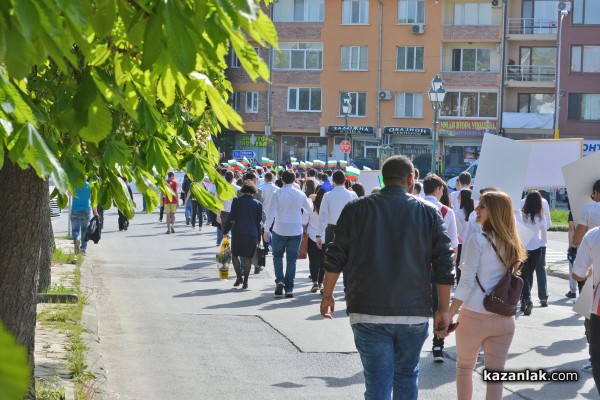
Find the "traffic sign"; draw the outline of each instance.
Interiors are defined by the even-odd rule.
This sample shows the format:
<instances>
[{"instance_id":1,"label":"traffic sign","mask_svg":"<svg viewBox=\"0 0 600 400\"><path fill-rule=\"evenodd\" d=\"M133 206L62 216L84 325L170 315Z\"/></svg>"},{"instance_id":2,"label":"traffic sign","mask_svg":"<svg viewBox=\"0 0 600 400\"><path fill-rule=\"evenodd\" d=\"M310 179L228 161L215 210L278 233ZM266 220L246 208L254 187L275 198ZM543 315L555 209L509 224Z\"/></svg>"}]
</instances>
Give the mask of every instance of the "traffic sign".
<instances>
[{"instance_id":1,"label":"traffic sign","mask_svg":"<svg viewBox=\"0 0 600 400\"><path fill-rule=\"evenodd\" d=\"M350 153L351 149L351 142L347 140L342 140L339 146L341 152L346 154Z\"/></svg>"},{"instance_id":2,"label":"traffic sign","mask_svg":"<svg viewBox=\"0 0 600 400\"><path fill-rule=\"evenodd\" d=\"M233 150L232 154L233 158L237 159L241 159L245 157L249 159L253 159L256 158L256 154L254 151L250 150Z\"/></svg>"}]
</instances>

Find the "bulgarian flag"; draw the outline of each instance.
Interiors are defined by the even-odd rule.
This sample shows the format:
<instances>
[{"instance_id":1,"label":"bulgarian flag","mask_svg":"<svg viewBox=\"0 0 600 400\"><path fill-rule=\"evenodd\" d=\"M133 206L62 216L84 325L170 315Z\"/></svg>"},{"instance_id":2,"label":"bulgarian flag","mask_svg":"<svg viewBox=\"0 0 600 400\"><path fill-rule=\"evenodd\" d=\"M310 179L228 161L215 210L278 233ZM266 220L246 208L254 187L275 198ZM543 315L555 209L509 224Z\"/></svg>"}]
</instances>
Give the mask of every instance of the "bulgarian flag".
<instances>
[{"instance_id":1,"label":"bulgarian flag","mask_svg":"<svg viewBox=\"0 0 600 400\"><path fill-rule=\"evenodd\" d=\"M325 163L322 161L318 160L314 160L313 163L314 167L317 168L323 168L325 167Z\"/></svg>"},{"instance_id":2,"label":"bulgarian flag","mask_svg":"<svg viewBox=\"0 0 600 400\"><path fill-rule=\"evenodd\" d=\"M233 159L229 160L228 160L227 164L230 166L232 166L236 164L237 162L237 160Z\"/></svg>"},{"instance_id":3,"label":"bulgarian flag","mask_svg":"<svg viewBox=\"0 0 600 400\"><path fill-rule=\"evenodd\" d=\"M277 171L281 171L285 169L281 166L277 166Z\"/></svg>"},{"instance_id":4,"label":"bulgarian flag","mask_svg":"<svg viewBox=\"0 0 600 400\"><path fill-rule=\"evenodd\" d=\"M247 168L240 162L235 161L235 162L231 167L232 170L244 171Z\"/></svg>"},{"instance_id":5,"label":"bulgarian flag","mask_svg":"<svg viewBox=\"0 0 600 400\"><path fill-rule=\"evenodd\" d=\"M305 170L306 170L306 163L304 161L300 161L299 166L300 169Z\"/></svg>"},{"instance_id":6,"label":"bulgarian flag","mask_svg":"<svg viewBox=\"0 0 600 400\"><path fill-rule=\"evenodd\" d=\"M242 158L244 159L240 162L246 167L248 167L250 165L250 161L245 157Z\"/></svg>"},{"instance_id":7,"label":"bulgarian flag","mask_svg":"<svg viewBox=\"0 0 600 400\"><path fill-rule=\"evenodd\" d=\"M292 168L297 168L299 165L299 163L295 161L293 162L291 162Z\"/></svg>"},{"instance_id":8,"label":"bulgarian flag","mask_svg":"<svg viewBox=\"0 0 600 400\"><path fill-rule=\"evenodd\" d=\"M305 164L307 168L311 168L313 167L313 163L308 161L306 161Z\"/></svg>"},{"instance_id":9,"label":"bulgarian flag","mask_svg":"<svg viewBox=\"0 0 600 400\"><path fill-rule=\"evenodd\" d=\"M371 171L371 168L367 167L368 166L363 166L363 170L366 171Z\"/></svg>"},{"instance_id":10,"label":"bulgarian flag","mask_svg":"<svg viewBox=\"0 0 600 400\"><path fill-rule=\"evenodd\" d=\"M331 169L335 168L337 165L338 161L336 160L329 160L327 163L327 167Z\"/></svg>"},{"instance_id":11,"label":"bulgarian flag","mask_svg":"<svg viewBox=\"0 0 600 400\"><path fill-rule=\"evenodd\" d=\"M293 157L290 157L290 161L292 164L296 162L297 162L297 158Z\"/></svg>"},{"instance_id":12,"label":"bulgarian flag","mask_svg":"<svg viewBox=\"0 0 600 400\"><path fill-rule=\"evenodd\" d=\"M350 166L346 168L346 176L347 180L352 181L357 181L360 175L360 170L354 167Z\"/></svg>"},{"instance_id":13,"label":"bulgarian flag","mask_svg":"<svg viewBox=\"0 0 600 400\"><path fill-rule=\"evenodd\" d=\"M343 160L340 160L339 162L340 164L340 166L342 169L346 169L347 165L347 161Z\"/></svg>"},{"instance_id":14,"label":"bulgarian flag","mask_svg":"<svg viewBox=\"0 0 600 400\"><path fill-rule=\"evenodd\" d=\"M264 166L272 166L271 161L270 159L266 157L262 157L261 160L261 164Z\"/></svg>"},{"instance_id":15,"label":"bulgarian flag","mask_svg":"<svg viewBox=\"0 0 600 400\"><path fill-rule=\"evenodd\" d=\"M205 174L203 178L202 183L206 184L207 185L212 183L209 178L208 175Z\"/></svg>"}]
</instances>

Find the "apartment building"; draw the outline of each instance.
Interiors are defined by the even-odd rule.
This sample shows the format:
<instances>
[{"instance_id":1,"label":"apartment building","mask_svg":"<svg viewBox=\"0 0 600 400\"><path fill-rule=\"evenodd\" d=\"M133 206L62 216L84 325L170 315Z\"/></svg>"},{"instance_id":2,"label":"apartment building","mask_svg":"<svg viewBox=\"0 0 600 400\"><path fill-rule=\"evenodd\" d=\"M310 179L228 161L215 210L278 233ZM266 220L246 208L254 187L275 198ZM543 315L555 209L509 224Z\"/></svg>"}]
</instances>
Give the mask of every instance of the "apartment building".
<instances>
[{"instance_id":1,"label":"apartment building","mask_svg":"<svg viewBox=\"0 0 600 400\"><path fill-rule=\"evenodd\" d=\"M346 138L353 144L348 160L369 159L377 166L383 155L402 154L410 157L421 172L429 171L435 147L438 172L463 167L478 157L484 133L489 132L517 139L553 138L556 123L560 137L584 137L591 140L598 131L600 87L595 74L600 65L596 27L598 16L590 11L599 0L579 0L567 6L570 11L560 20L559 1L535 0L439 0L277 0L269 10L279 32L280 51L256 47L258 54L270 64L271 82L252 82L239 66L235 54L231 54L228 73L235 90L232 103L244 119L246 133L230 132L230 146L222 149L226 158L245 155L251 158L269 157L280 163L295 157L301 160L344 159L339 143ZM427 94L435 75L441 76L446 94L440 108L437 128L434 132L434 113ZM560 71L560 118L555 119L557 76ZM560 64L556 62L559 27L562 40Z\"/></svg>"}]
</instances>

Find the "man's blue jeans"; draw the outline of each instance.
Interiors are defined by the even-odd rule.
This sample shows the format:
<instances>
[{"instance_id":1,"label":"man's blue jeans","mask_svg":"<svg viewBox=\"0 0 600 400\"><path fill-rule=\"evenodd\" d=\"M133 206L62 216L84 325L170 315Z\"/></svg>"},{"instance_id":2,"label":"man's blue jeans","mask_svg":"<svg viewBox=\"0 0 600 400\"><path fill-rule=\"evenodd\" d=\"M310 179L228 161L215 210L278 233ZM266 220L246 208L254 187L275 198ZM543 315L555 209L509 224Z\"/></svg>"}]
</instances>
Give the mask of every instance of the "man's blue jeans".
<instances>
[{"instance_id":1,"label":"man's blue jeans","mask_svg":"<svg viewBox=\"0 0 600 400\"><path fill-rule=\"evenodd\" d=\"M293 292L296 267L296 263L301 242L302 234L295 236L281 236L272 231L272 245L273 261L276 278L276 284L283 283L286 294ZM285 251L286 257L286 270L284 276L283 269L283 256Z\"/></svg>"},{"instance_id":2,"label":"man's blue jeans","mask_svg":"<svg viewBox=\"0 0 600 400\"><path fill-rule=\"evenodd\" d=\"M187 222L187 219L191 219L192 215L192 203L191 198L186 204L184 212L184 214Z\"/></svg>"},{"instance_id":3,"label":"man's blue jeans","mask_svg":"<svg viewBox=\"0 0 600 400\"><path fill-rule=\"evenodd\" d=\"M393 390L393 400L407 399L418 399L418 377L420 353L424 342L428 335L428 322L420 324L382 324L360 323L352 324L352 328L356 346L363 364L366 388L365 395L366 400L390 399Z\"/></svg>"},{"instance_id":4,"label":"man's blue jeans","mask_svg":"<svg viewBox=\"0 0 600 400\"><path fill-rule=\"evenodd\" d=\"M80 249L85 252L87 247L87 243L84 239L86 233L88 228L92 213L91 209L87 210L83 210L75 211L71 210L71 215L72 237L74 242L81 239Z\"/></svg>"}]
</instances>

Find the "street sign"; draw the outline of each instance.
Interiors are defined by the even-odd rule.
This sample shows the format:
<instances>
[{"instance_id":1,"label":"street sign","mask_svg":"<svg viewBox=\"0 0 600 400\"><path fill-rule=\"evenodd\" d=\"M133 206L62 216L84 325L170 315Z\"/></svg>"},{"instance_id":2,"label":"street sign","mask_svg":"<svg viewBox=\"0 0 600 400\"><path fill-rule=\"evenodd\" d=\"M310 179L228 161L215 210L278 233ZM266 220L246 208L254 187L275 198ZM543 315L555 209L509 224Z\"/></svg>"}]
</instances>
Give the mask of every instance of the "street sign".
<instances>
[{"instance_id":1,"label":"street sign","mask_svg":"<svg viewBox=\"0 0 600 400\"><path fill-rule=\"evenodd\" d=\"M237 159L241 159L245 157L249 159L253 159L256 158L256 154L254 151L250 150L233 150L232 153L233 158Z\"/></svg>"},{"instance_id":2,"label":"street sign","mask_svg":"<svg viewBox=\"0 0 600 400\"><path fill-rule=\"evenodd\" d=\"M341 152L346 154L350 153L351 149L351 145L350 141L346 140L342 140L339 146Z\"/></svg>"}]
</instances>

